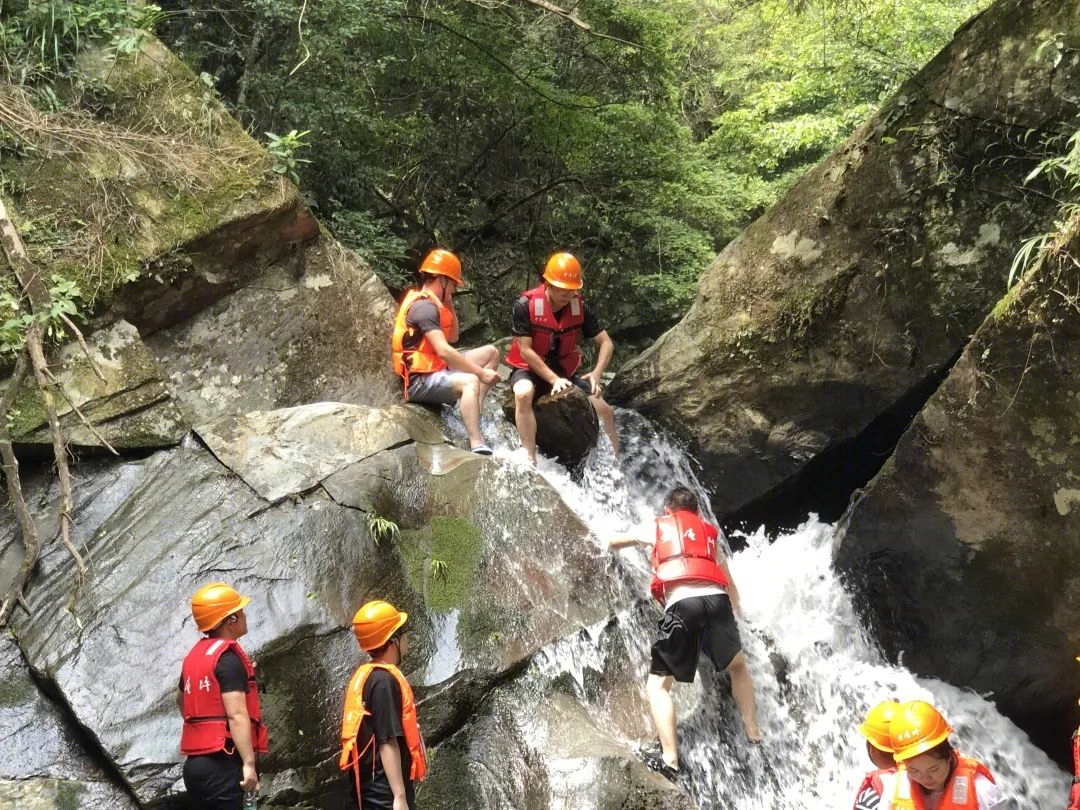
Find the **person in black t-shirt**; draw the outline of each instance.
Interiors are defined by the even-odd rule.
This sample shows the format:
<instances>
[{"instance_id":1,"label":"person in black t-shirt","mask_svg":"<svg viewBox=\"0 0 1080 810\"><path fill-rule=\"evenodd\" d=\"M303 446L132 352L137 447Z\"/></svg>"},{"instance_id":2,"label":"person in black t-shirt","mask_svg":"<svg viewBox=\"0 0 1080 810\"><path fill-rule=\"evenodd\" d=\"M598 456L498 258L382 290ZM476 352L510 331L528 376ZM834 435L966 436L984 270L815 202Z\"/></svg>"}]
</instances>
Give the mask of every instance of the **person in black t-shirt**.
<instances>
[{"instance_id":1,"label":"person in black t-shirt","mask_svg":"<svg viewBox=\"0 0 1080 810\"><path fill-rule=\"evenodd\" d=\"M361 648L371 656L371 662L361 665L354 674L346 691L341 734L342 751L338 766L346 772L347 792L352 801L350 807L365 810L415 810L414 782L423 779L426 773L426 754L417 721L414 697L410 686L397 667L408 648L408 638L403 628L408 616L385 601L377 600L364 604L353 617L353 629Z\"/></svg>"},{"instance_id":2,"label":"person in black t-shirt","mask_svg":"<svg viewBox=\"0 0 1080 810\"><path fill-rule=\"evenodd\" d=\"M588 396L617 456L619 445L612 407L602 398L601 378L613 354L613 343L606 330L602 329L595 315L583 301L579 292L583 285L580 264L570 253L556 253L547 261L541 286L525 291L511 307L511 333L514 339L506 361L513 369L509 379L515 400L515 421L522 445L531 463L536 461L536 421L533 405L536 398L551 394L557 395L575 385ZM596 363L591 371L578 375L581 358L578 345L581 337L594 341L598 348Z\"/></svg>"}]
</instances>

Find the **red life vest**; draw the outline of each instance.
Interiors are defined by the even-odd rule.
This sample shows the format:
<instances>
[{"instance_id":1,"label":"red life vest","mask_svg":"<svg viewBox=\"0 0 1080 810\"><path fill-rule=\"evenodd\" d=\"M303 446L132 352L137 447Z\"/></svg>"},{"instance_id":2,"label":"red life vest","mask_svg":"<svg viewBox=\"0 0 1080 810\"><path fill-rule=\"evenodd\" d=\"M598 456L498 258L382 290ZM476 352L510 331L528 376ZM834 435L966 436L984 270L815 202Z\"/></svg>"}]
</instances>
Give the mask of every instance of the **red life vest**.
<instances>
[{"instance_id":1,"label":"red life vest","mask_svg":"<svg viewBox=\"0 0 1080 810\"><path fill-rule=\"evenodd\" d=\"M429 373L447 368L447 363L436 353L425 335L421 335L419 342L415 349L406 350L404 343L406 336L413 337L417 330L406 322L408 311L417 300L426 298L435 304L439 312L440 328L448 339L453 325L453 317L450 311L434 293L425 289L408 291L397 312L392 339L392 360L394 372L403 377L407 397L409 373Z\"/></svg>"},{"instance_id":2,"label":"red life vest","mask_svg":"<svg viewBox=\"0 0 1080 810\"><path fill-rule=\"evenodd\" d=\"M235 640L211 638L204 638L197 642L185 658L182 666L183 712L184 721L181 740L181 752L186 756L208 754L227 750L226 741L231 738L219 683L214 670L222 654L231 649L237 654L244 665L248 677L246 695L247 709L251 724L251 740L255 752L264 753L268 751L268 736L266 727L261 723L261 712L254 669L251 660Z\"/></svg>"},{"instance_id":3,"label":"red life vest","mask_svg":"<svg viewBox=\"0 0 1080 810\"><path fill-rule=\"evenodd\" d=\"M584 322L584 305L579 295L575 295L557 314L553 312L545 291L545 285L524 292L521 298L526 301L532 333L532 348L545 362L551 349L555 346L561 370L567 378L572 376L581 365L581 356L577 346ZM528 363L521 354L518 338L515 337L506 359L508 365L523 369L529 369ZM552 369L557 373L560 369Z\"/></svg>"},{"instance_id":4,"label":"red life vest","mask_svg":"<svg viewBox=\"0 0 1080 810\"><path fill-rule=\"evenodd\" d=\"M677 511L656 519L656 540L652 552L652 563L654 575L650 588L652 595L663 605L665 601L665 586L688 581L701 581L713 583L725 589L729 583L723 571L715 561L715 553L718 530L704 521L696 514L686 511Z\"/></svg>"},{"instance_id":5,"label":"red life vest","mask_svg":"<svg viewBox=\"0 0 1080 810\"><path fill-rule=\"evenodd\" d=\"M859 787L856 793L854 808L857 808L862 797L865 791L871 788L875 791L878 797L884 797L885 793L885 789L882 777L886 775L894 775L897 771L896 767L889 769L880 769L867 773Z\"/></svg>"},{"instance_id":6,"label":"red life vest","mask_svg":"<svg viewBox=\"0 0 1080 810\"><path fill-rule=\"evenodd\" d=\"M407 746L411 756L410 781L422 781L427 774L426 750L418 724L414 695L410 685L397 667L386 663L369 662L360 666L354 674L346 690L341 731L341 753L339 759L339 768L343 771L353 768L358 800L360 796L360 780L359 761L369 748L375 745L375 737L371 738L363 750L357 751L357 738L363 718L372 714L363 704L363 694L365 683L372 670L377 667L389 672L396 680L402 695L402 722ZM375 760L377 752L373 752L373 769Z\"/></svg>"},{"instance_id":7,"label":"red life vest","mask_svg":"<svg viewBox=\"0 0 1080 810\"><path fill-rule=\"evenodd\" d=\"M1070 791L1069 804L1067 810L1080 810L1080 728L1073 735L1074 778Z\"/></svg>"},{"instance_id":8,"label":"red life vest","mask_svg":"<svg viewBox=\"0 0 1080 810\"><path fill-rule=\"evenodd\" d=\"M990 772L982 763L970 758L954 755L956 758L952 773L946 785L937 810L987 810L980 808L975 784L977 775L995 782ZM891 810L926 810L921 790L912 788L910 777L906 777L906 772L901 770L896 781L896 787L890 803Z\"/></svg>"}]
</instances>

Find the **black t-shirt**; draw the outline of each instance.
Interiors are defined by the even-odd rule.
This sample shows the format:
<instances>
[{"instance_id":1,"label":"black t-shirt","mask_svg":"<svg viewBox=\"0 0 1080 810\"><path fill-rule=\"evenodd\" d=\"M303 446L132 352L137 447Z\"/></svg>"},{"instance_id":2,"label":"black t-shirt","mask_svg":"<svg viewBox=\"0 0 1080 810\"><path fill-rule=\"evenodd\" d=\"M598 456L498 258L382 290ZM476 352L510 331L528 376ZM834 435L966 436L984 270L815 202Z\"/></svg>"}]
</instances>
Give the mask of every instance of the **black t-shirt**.
<instances>
[{"instance_id":1,"label":"black t-shirt","mask_svg":"<svg viewBox=\"0 0 1080 810\"><path fill-rule=\"evenodd\" d=\"M364 706L371 713L363 718L357 737L356 751L360 753L359 764L363 810L392 810L393 794L383 768L378 751L378 746L396 738L400 752L402 773L409 809L415 808L414 788L409 776L412 764L402 721L402 700L401 691L393 675L381 668L374 668L365 682L363 693ZM355 804L355 778L351 769L346 772L349 794Z\"/></svg>"},{"instance_id":2,"label":"black t-shirt","mask_svg":"<svg viewBox=\"0 0 1080 810\"><path fill-rule=\"evenodd\" d=\"M511 335L518 337L532 337L532 328L528 308L530 300L522 295L513 305L511 315ZM584 321L582 327L582 334L584 338L589 339L595 338L602 330L595 313L582 301ZM558 361L558 342L554 341L544 361L554 372L564 371Z\"/></svg>"},{"instance_id":3,"label":"black t-shirt","mask_svg":"<svg viewBox=\"0 0 1080 810\"><path fill-rule=\"evenodd\" d=\"M246 669L238 654L232 649L228 649L220 656L214 670L215 676L219 684L221 693L232 692L247 692L248 677ZM178 689L183 690L183 679L181 678Z\"/></svg>"},{"instance_id":4,"label":"black t-shirt","mask_svg":"<svg viewBox=\"0 0 1080 810\"><path fill-rule=\"evenodd\" d=\"M431 331L441 329L439 310L435 303L428 299L422 298L415 301L409 308L406 314L406 325L412 328L405 332L402 342L404 350L414 350L418 347L423 335Z\"/></svg>"}]
</instances>

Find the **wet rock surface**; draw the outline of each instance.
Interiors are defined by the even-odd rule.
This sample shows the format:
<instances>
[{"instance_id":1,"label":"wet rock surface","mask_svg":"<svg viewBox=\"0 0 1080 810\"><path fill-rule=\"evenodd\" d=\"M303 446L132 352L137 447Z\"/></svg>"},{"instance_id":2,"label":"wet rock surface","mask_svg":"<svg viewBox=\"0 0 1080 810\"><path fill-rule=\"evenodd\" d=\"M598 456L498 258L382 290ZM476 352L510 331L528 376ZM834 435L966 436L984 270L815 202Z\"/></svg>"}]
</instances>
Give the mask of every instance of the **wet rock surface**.
<instances>
[{"instance_id":1,"label":"wet rock surface","mask_svg":"<svg viewBox=\"0 0 1080 810\"><path fill-rule=\"evenodd\" d=\"M599 420L587 396L575 387L571 387L567 392L541 397L534 401L533 407L537 425L536 437L538 450L545 455L555 459L569 469L575 469L583 463L598 440L599 434ZM515 409L512 391L504 400L503 414L512 424L515 420Z\"/></svg>"},{"instance_id":2,"label":"wet rock surface","mask_svg":"<svg viewBox=\"0 0 1080 810\"><path fill-rule=\"evenodd\" d=\"M347 626L355 607L368 598L388 598L410 613L415 643L404 668L418 686L434 686L463 671L462 688L437 692L426 704L437 736L465 722L490 689L514 675L537 648L607 614L610 591L595 584L601 569L582 525L542 479L430 440L438 426L417 408L401 407L368 414L390 438L359 460L323 443L316 429L305 452L302 430L292 433L293 449L320 473L304 479L279 479L269 501L246 482L262 480L248 467L228 468L195 439L138 461L99 460L77 477L75 528L92 563L89 579L73 597L73 568L65 550L49 544L28 597L32 613L15 617L14 632L28 660L68 706L144 805L158 806L179 787L179 719L173 702L180 663L196 636L188 610L189 594L208 579L227 579L253 599L245 645L257 661L272 752L263 761L266 800L285 806L334 794L340 785L334 764L342 689L361 658ZM317 425L327 406L308 405L310 419L297 418L298 409L252 418L248 425ZM29 487L43 528L54 524L56 488L40 480ZM529 512L505 494L527 484L530 494ZM392 519L397 527L383 533L372 518ZM319 465L339 451L341 463L333 468ZM534 610L535 599L544 598L545 611Z\"/></svg>"},{"instance_id":3,"label":"wet rock surface","mask_svg":"<svg viewBox=\"0 0 1080 810\"><path fill-rule=\"evenodd\" d=\"M727 246L700 279L697 299L684 319L615 377L609 398L656 417L689 439L714 494L714 512L728 515L772 489L835 443L855 437L879 414L953 358L997 302L1016 249L1026 236L1048 230L1058 210L1037 185L1022 182L1043 156L1058 154L1080 121L1080 59L1073 50L1058 65L1038 51L1046 31L1080 31L1080 8L1055 0L998 3L961 29L953 42L822 163L804 176L784 199Z\"/></svg>"},{"instance_id":4,"label":"wet rock surface","mask_svg":"<svg viewBox=\"0 0 1080 810\"><path fill-rule=\"evenodd\" d=\"M1062 761L1067 761L1067 741L1077 722L1075 654L1080 650L1080 580L1074 563L1080 550L1080 408L1080 311L1077 307L1080 278L1075 261L1080 254L1080 222L1075 222L1051 259L1013 291L983 324L949 376L900 441L893 456L854 508L835 560L859 595L858 601L887 653L914 670L991 694L998 706Z\"/></svg>"},{"instance_id":5,"label":"wet rock surface","mask_svg":"<svg viewBox=\"0 0 1080 810\"><path fill-rule=\"evenodd\" d=\"M78 729L38 689L17 647L11 639L0 636L0 806L28 810L66 810L73 808L88 810L134 810L136 804L80 746Z\"/></svg>"}]
</instances>

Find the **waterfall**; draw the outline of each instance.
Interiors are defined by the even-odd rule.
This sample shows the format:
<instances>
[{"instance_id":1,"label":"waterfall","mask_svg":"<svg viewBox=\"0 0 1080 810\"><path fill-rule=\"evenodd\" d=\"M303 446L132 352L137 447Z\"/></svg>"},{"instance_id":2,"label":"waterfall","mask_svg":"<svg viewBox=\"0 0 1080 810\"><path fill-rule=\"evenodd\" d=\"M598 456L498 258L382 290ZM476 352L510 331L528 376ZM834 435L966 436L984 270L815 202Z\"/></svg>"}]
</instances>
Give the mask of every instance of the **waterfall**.
<instances>
[{"instance_id":1,"label":"waterfall","mask_svg":"<svg viewBox=\"0 0 1080 810\"><path fill-rule=\"evenodd\" d=\"M676 684L673 692L679 719L680 756L688 776L682 780L698 807L720 810L799 810L852 807L857 786L871 766L855 728L870 707L884 699L926 700L939 707L955 730L953 740L960 751L989 765L1013 810L1051 810L1065 805L1070 778L984 697L941 681L919 677L885 661L861 624L831 564L838 529L811 516L797 530L769 541L762 530L745 537L747 547L728 558L741 595L745 617L739 628L753 676L764 743L748 746L723 677L704 658L694 685ZM605 583L618 607L608 619L549 645L536 655L529 676L542 681L569 677L596 725L635 749L655 739L643 694L658 612L646 601L649 569L645 553L634 548L610 555L611 582ZM696 488L707 504L687 455L668 437L635 412L617 412L624 451L618 465L612 464L609 447L601 446L591 455L580 481L574 481L560 466L541 458L537 469L590 529L600 555L602 538L651 521L669 488L681 483ZM500 460L505 483L527 471L512 428L493 409L485 414L484 428ZM559 797L582 795L577 789L589 779L588 771L552 761L549 768L553 806L561 806ZM448 429L460 439L464 432L456 417L449 417ZM597 678L610 685L607 690L588 685Z\"/></svg>"}]
</instances>

